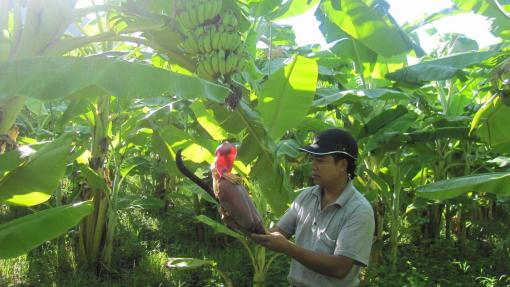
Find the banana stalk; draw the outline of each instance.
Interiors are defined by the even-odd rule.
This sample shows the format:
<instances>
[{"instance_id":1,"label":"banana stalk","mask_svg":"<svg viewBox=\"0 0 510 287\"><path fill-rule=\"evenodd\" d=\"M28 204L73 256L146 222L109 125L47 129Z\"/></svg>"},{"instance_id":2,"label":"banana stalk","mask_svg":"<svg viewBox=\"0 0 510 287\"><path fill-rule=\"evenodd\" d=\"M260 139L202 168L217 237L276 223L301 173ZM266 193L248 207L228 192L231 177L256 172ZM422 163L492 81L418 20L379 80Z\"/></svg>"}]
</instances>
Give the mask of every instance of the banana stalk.
<instances>
[{"instance_id":1,"label":"banana stalk","mask_svg":"<svg viewBox=\"0 0 510 287\"><path fill-rule=\"evenodd\" d=\"M94 207L94 212L83 220L80 225L80 243L82 260L86 262L90 266L97 265L99 256L102 251L102 245L106 228L105 224L107 219L107 213L109 202L109 195L107 190L95 188L83 195L84 199L93 199ZM107 181L108 173L104 168L104 162L109 148L108 131L109 133L111 123L109 118L110 108L110 95L102 95L98 100L96 111L94 111L94 124L91 157L89 165L98 175L104 176Z\"/></svg>"}]
</instances>

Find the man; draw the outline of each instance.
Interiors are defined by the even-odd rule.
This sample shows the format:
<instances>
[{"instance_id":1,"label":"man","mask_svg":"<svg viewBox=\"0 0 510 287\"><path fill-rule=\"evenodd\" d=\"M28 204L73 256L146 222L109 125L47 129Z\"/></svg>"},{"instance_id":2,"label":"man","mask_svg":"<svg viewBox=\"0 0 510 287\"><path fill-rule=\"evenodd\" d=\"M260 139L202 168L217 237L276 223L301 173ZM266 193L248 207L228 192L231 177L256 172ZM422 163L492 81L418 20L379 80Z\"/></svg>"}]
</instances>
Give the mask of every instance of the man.
<instances>
[{"instance_id":1,"label":"man","mask_svg":"<svg viewBox=\"0 0 510 287\"><path fill-rule=\"evenodd\" d=\"M312 144L299 150L309 153L312 158L312 176L316 186L308 188L301 192L274 228L267 234L263 235L251 234L251 238L256 242L274 251L283 253L292 257L290 272L288 278L293 286L318 286L322 287L333 286L356 286L359 282L360 267L368 265L375 223L371 205L353 185L352 180L355 176L355 165L358 155L357 143L349 133L341 129L333 128L320 133ZM294 235L295 243L289 240Z\"/></svg>"}]
</instances>

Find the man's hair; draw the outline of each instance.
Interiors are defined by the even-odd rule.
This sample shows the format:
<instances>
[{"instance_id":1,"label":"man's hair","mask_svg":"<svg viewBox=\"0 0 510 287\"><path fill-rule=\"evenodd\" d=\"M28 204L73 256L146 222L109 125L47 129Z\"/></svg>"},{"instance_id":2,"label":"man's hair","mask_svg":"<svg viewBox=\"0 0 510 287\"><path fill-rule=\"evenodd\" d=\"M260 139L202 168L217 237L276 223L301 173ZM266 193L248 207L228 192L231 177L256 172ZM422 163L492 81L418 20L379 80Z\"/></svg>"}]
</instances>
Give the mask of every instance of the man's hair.
<instances>
[{"instance_id":1,"label":"man's hair","mask_svg":"<svg viewBox=\"0 0 510 287\"><path fill-rule=\"evenodd\" d=\"M350 179L354 179L356 176L355 172L356 170L356 164L355 160L351 157L347 155L339 153L334 153L332 154L331 154L333 158L335 163L343 159L347 160L348 165L347 169L347 173Z\"/></svg>"}]
</instances>

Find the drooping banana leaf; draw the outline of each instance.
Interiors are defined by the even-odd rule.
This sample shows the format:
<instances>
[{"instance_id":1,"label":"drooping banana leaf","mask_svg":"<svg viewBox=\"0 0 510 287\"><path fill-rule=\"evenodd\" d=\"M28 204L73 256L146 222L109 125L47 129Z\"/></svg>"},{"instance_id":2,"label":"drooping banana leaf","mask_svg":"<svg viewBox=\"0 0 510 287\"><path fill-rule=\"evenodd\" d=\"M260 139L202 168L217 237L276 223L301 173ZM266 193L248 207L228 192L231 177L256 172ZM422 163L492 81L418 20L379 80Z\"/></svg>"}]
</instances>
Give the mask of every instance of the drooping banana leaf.
<instances>
[{"instance_id":1,"label":"drooping banana leaf","mask_svg":"<svg viewBox=\"0 0 510 287\"><path fill-rule=\"evenodd\" d=\"M426 198L434 200L443 200L453 198L468 192L481 192L492 193L502 197L510 196L510 173L506 172L502 172L498 173L494 173L465 176L437 182L423 186L417 187L417 195Z\"/></svg>"},{"instance_id":2,"label":"drooping banana leaf","mask_svg":"<svg viewBox=\"0 0 510 287\"><path fill-rule=\"evenodd\" d=\"M229 92L226 88L203 80L197 77L183 75L147 65L97 57L84 58L66 57L40 57L23 59L12 61L0 62L0 99L12 96L21 96L43 100L51 100L75 95L87 88L93 88L117 97L141 98L158 97L167 95L190 99L199 97L203 97L213 101L222 103Z\"/></svg>"},{"instance_id":3,"label":"drooping banana leaf","mask_svg":"<svg viewBox=\"0 0 510 287\"><path fill-rule=\"evenodd\" d=\"M44 210L19 218L10 221L0 225L0 258L13 258L28 252L28 251L47 241L55 238L64 233L65 231L79 223L81 219L89 214L94 210L91 202L82 202Z\"/></svg>"},{"instance_id":4,"label":"drooping banana leaf","mask_svg":"<svg viewBox=\"0 0 510 287\"><path fill-rule=\"evenodd\" d=\"M28 206L36 205L47 201L58 186L60 180L64 174L69 153L71 141L71 137L69 134L63 136L48 144L40 150L36 152L32 159L11 171L0 180L0 201L15 205Z\"/></svg>"},{"instance_id":5,"label":"drooping banana leaf","mask_svg":"<svg viewBox=\"0 0 510 287\"><path fill-rule=\"evenodd\" d=\"M304 119L311 105L315 92L318 74L317 65L314 60L309 59L299 56L283 68L270 75L269 79L265 83L259 95L259 100L258 109L260 113L265 127L274 140L278 140L286 131L295 127Z\"/></svg>"},{"instance_id":6,"label":"drooping banana leaf","mask_svg":"<svg viewBox=\"0 0 510 287\"><path fill-rule=\"evenodd\" d=\"M275 19L273 20L279 20L300 15L308 11L317 4L318 0L294 0L285 2L282 6L277 9L274 15L270 15Z\"/></svg>"},{"instance_id":7,"label":"drooping banana leaf","mask_svg":"<svg viewBox=\"0 0 510 287\"><path fill-rule=\"evenodd\" d=\"M451 79L455 76L462 76L462 70L470 66L482 63L485 60L498 55L500 52L490 51L485 52L470 52L457 54L424 62L404 68L394 72L386 74L387 78L394 81L399 85L411 88L418 88L431 81L439 81Z\"/></svg>"},{"instance_id":8,"label":"drooping banana leaf","mask_svg":"<svg viewBox=\"0 0 510 287\"><path fill-rule=\"evenodd\" d=\"M403 92L395 90L387 89L368 89L350 90L337 92L339 91L335 89L329 90L322 89L317 91L319 97L313 101L313 107L321 107L329 105L339 105L346 102L350 102L359 101L365 99L370 100L370 99L383 101L388 100L404 100L409 98L409 95Z\"/></svg>"},{"instance_id":9,"label":"drooping banana leaf","mask_svg":"<svg viewBox=\"0 0 510 287\"><path fill-rule=\"evenodd\" d=\"M459 8L467 12L473 12L477 14L480 14L492 20L491 30L494 34L498 36L506 39L510 39L510 18L508 14L504 9L501 4L502 1L496 0L453 0L452 2ZM508 10L508 2L506 7Z\"/></svg>"},{"instance_id":10,"label":"drooping banana leaf","mask_svg":"<svg viewBox=\"0 0 510 287\"><path fill-rule=\"evenodd\" d=\"M389 24L383 17L368 6L362 0L341 1L338 5L336 1L327 0L329 1L322 1L321 6L322 11L326 14L329 20L339 26L343 31L347 33L353 38L358 40L370 49L379 54L388 57L401 54L410 50L407 39L405 39L403 34L399 32L397 28Z\"/></svg>"},{"instance_id":11,"label":"drooping banana leaf","mask_svg":"<svg viewBox=\"0 0 510 287\"><path fill-rule=\"evenodd\" d=\"M491 148L501 152L508 152L510 149L510 134L508 125L508 121L510 118L510 107L502 103L501 97L497 97L492 101L488 103L476 113L471 124L471 132L476 129L476 134L486 143L490 145Z\"/></svg>"},{"instance_id":12,"label":"drooping banana leaf","mask_svg":"<svg viewBox=\"0 0 510 287\"><path fill-rule=\"evenodd\" d=\"M285 211L290 191L290 187L282 169L276 160L276 144L263 125L261 117L242 100L237 110L243 124L246 128L246 134L239 149L238 158L247 165L253 164L250 174L250 178L258 182L263 193L272 209L275 213L280 215Z\"/></svg>"},{"instance_id":13,"label":"drooping banana leaf","mask_svg":"<svg viewBox=\"0 0 510 287\"><path fill-rule=\"evenodd\" d=\"M231 236L232 237L242 240L244 240L244 236L234 231L222 224L204 215L200 215L195 217L196 220L205 224L211 227L215 232Z\"/></svg>"}]
</instances>

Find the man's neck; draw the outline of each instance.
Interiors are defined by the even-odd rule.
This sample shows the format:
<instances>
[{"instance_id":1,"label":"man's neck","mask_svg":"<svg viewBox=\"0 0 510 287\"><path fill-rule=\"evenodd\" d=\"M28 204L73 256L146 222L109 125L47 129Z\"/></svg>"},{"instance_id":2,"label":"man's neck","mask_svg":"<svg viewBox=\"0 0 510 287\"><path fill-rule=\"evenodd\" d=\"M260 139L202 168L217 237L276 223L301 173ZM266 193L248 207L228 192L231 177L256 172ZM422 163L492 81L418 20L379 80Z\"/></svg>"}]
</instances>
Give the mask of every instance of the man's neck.
<instances>
[{"instance_id":1,"label":"man's neck","mask_svg":"<svg viewBox=\"0 0 510 287\"><path fill-rule=\"evenodd\" d=\"M322 187L322 199L323 207L324 207L335 201L343 192L348 183L348 177L343 177L336 182L329 185L325 186Z\"/></svg>"}]
</instances>

